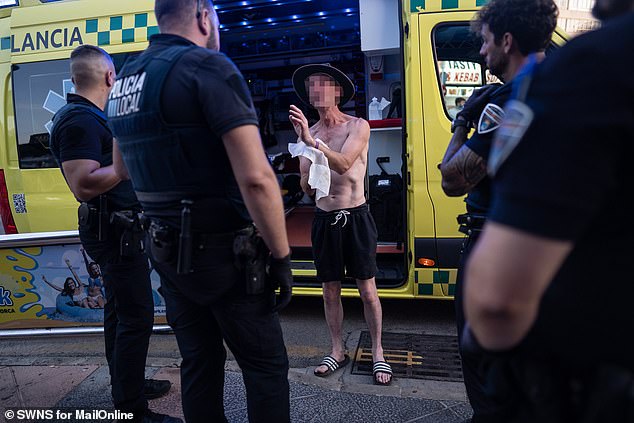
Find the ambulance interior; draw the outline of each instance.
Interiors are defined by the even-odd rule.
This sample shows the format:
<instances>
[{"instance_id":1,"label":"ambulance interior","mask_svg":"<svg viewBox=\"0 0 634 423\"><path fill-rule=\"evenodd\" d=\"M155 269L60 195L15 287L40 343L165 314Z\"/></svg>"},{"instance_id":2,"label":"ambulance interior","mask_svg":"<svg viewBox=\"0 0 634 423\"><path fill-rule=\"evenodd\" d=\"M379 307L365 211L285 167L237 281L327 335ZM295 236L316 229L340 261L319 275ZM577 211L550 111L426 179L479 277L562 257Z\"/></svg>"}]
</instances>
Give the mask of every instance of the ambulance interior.
<instances>
[{"instance_id":1,"label":"ambulance interior","mask_svg":"<svg viewBox=\"0 0 634 423\"><path fill-rule=\"evenodd\" d=\"M306 270L313 269L310 233L315 202L302 192L299 182L299 159L290 157L287 144L297 142L297 137L288 118L289 105L294 104L302 109L312 125L319 119L316 111L303 104L294 93L291 80L293 72L302 65L316 63L329 63L348 75L356 87L355 97L341 108L344 113L369 119L369 106L374 96L379 104L372 114L366 195L379 229L379 273L376 278L380 287L393 287L402 284L405 278L403 207L404 193L402 188L401 71L398 25L398 2L370 1L365 6L358 0L340 0L336 2L325 0L257 0L245 2L217 0L215 4L221 24L220 33L221 49L235 62L247 81L259 116L261 136L268 155L278 177L285 205L287 229L296 267L305 261ZM390 8L393 27L391 31L392 46L362 50L361 7L372 7L372 2ZM392 187L390 192L375 193L373 188L384 169L383 187ZM296 279L299 284L315 284L314 276ZM353 280L346 280L345 285L355 284Z\"/></svg>"},{"instance_id":2,"label":"ambulance interior","mask_svg":"<svg viewBox=\"0 0 634 423\"><path fill-rule=\"evenodd\" d=\"M400 22L399 0L260 0L245 2L217 0L215 3L221 24L221 48L238 66L248 83L260 120L262 140L279 180L287 214L287 229L296 265L304 259L307 270L313 269L310 232L315 202L303 193L299 185L299 160L288 153L288 144L297 142L297 137L288 119L289 104L295 104L303 110L312 126L318 118L316 112L302 103L294 94L291 78L294 71L301 65L313 63L329 63L347 74L356 86L355 97L341 108L344 113L364 118L370 122L371 129L366 186L366 197L379 232L377 287L390 288L400 286L407 278L406 182L403 158L404 146L402 125L404 109ZM438 103L447 120L447 128L455 112L455 102L458 97L467 98L487 77L479 52L480 41L465 21L438 25L432 33L438 80ZM314 277L297 276L298 284L315 285ZM354 286L354 280L345 280L343 286Z\"/></svg>"}]
</instances>

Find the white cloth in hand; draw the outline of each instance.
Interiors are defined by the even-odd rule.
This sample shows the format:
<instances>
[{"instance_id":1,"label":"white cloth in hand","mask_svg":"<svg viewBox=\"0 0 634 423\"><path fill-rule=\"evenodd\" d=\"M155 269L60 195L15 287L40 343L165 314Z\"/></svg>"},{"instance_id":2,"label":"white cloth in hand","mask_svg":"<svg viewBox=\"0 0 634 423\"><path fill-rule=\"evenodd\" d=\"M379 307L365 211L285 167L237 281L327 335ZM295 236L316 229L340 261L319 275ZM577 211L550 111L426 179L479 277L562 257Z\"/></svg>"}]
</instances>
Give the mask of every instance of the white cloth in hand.
<instances>
[{"instance_id":1,"label":"white cloth in hand","mask_svg":"<svg viewBox=\"0 0 634 423\"><path fill-rule=\"evenodd\" d=\"M312 147L307 146L303 141L298 140L298 143L288 143L288 150L293 157L302 156L311 161L311 165L309 171L308 183L311 188L316 190L316 201L329 195L329 190L331 182L331 172L328 164L328 160L323 152ZM328 148L323 142L321 145Z\"/></svg>"}]
</instances>

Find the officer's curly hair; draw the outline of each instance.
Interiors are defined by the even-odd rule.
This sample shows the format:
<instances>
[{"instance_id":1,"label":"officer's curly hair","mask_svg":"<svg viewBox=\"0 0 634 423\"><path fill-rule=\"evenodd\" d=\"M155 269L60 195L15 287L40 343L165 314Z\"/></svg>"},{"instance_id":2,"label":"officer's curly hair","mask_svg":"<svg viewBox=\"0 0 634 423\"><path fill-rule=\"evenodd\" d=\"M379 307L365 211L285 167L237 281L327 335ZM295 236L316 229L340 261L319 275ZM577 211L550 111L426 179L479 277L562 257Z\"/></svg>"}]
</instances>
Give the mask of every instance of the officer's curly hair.
<instances>
[{"instance_id":1,"label":"officer's curly hair","mask_svg":"<svg viewBox=\"0 0 634 423\"><path fill-rule=\"evenodd\" d=\"M489 30L494 34L496 44L500 43L504 33L511 33L521 53L525 55L543 50L547 47L557 23L557 19L559 12L557 6L553 0L491 0L480 9L472 23L472 28L475 32L479 33L483 25L487 25Z\"/></svg>"}]
</instances>

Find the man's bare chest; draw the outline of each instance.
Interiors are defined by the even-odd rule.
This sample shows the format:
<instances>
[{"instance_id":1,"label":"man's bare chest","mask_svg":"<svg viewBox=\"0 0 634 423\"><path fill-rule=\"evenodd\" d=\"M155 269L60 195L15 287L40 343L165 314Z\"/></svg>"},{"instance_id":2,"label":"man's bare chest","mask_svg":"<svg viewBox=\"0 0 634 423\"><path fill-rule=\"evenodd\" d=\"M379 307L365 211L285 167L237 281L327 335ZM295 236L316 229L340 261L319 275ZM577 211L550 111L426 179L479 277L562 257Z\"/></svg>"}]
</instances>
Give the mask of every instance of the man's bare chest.
<instances>
[{"instance_id":1,"label":"man's bare chest","mask_svg":"<svg viewBox=\"0 0 634 423\"><path fill-rule=\"evenodd\" d=\"M332 150L340 153L349 135L348 128L343 124L342 127L325 129L321 129L317 130L313 136L316 138L318 138Z\"/></svg>"}]
</instances>

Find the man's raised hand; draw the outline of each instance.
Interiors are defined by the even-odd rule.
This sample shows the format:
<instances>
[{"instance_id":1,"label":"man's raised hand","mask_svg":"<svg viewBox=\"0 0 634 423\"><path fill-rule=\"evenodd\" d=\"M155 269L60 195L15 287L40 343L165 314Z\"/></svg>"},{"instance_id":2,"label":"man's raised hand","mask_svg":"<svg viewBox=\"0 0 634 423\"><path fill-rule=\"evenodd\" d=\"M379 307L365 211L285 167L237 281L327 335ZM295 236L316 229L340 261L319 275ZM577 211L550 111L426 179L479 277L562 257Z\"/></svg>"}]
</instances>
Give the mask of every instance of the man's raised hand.
<instances>
[{"instance_id":1,"label":"man's raised hand","mask_svg":"<svg viewBox=\"0 0 634 423\"><path fill-rule=\"evenodd\" d=\"M310 132L307 119L301 110L296 105L291 105L289 112L289 119L293 125L295 131L299 138L307 145L311 147L315 147L315 142Z\"/></svg>"}]
</instances>

